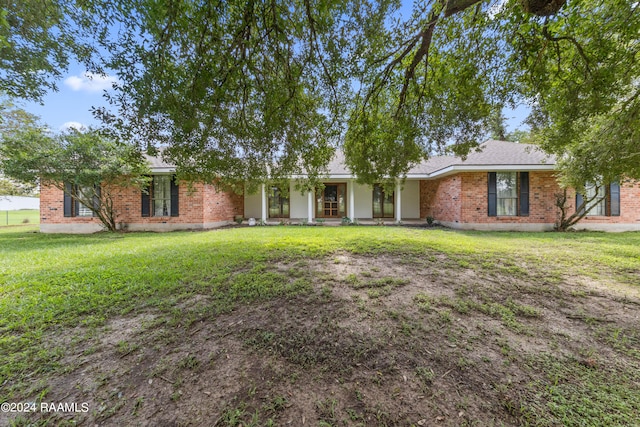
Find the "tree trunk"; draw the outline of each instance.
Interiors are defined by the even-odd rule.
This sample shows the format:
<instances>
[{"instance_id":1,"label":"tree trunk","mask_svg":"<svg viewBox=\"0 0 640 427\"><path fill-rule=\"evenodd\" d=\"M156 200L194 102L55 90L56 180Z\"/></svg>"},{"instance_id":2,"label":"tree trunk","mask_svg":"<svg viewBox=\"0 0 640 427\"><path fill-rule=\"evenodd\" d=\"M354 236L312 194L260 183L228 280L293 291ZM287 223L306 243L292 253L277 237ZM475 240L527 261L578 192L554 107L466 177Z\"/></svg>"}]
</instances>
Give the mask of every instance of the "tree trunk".
<instances>
[{"instance_id":1,"label":"tree trunk","mask_svg":"<svg viewBox=\"0 0 640 427\"><path fill-rule=\"evenodd\" d=\"M563 193L555 193L555 206L559 209L558 218L554 227L555 231L565 232L569 230L589 213L593 207L606 198L606 195L598 198L598 191L595 191L595 195L589 199L584 200L581 209L580 206L576 206L574 214L568 215L569 206L567 206L568 198L567 189L563 189Z\"/></svg>"},{"instance_id":2,"label":"tree trunk","mask_svg":"<svg viewBox=\"0 0 640 427\"><path fill-rule=\"evenodd\" d=\"M559 12L559 11L566 2L566 0L520 0L524 10L529 13L544 17L554 15Z\"/></svg>"}]
</instances>

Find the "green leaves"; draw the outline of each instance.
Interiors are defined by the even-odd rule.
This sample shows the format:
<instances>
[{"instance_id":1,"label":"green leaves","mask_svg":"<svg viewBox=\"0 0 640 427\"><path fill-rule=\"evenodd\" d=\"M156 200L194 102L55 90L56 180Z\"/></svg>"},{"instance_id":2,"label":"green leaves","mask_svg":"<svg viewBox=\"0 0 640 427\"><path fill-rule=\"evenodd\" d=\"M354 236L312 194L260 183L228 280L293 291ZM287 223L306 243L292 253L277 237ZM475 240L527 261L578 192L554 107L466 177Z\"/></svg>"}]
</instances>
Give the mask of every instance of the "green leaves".
<instances>
[{"instance_id":1,"label":"green leaves","mask_svg":"<svg viewBox=\"0 0 640 427\"><path fill-rule=\"evenodd\" d=\"M55 135L36 123L23 122L20 126L5 128L0 141L0 170L4 175L17 181L32 184L38 182L43 185L52 185L63 191L69 196L77 200L94 213L109 230L115 230L117 213L113 208L112 189L119 186L125 187L142 188L148 184L149 167L146 161L137 147L109 139L96 130L90 129L82 132L71 129L66 132Z\"/></svg>"},{"instance_id":2,"label":"green leaves","mask_svg":"<svg viewBox=\"0 0 640 427\"><path fill-rule=\"evenodd\" d=\"M82 62L90 62L90 55L95 52L89 37L99 37L99 33L94 30L97 23L96 15L87 7L87 2L73 2L57 0L21 0L19 1L3 1L0 17L0 93L14 97L38 101L50 90L57 90L56 81L62 77L72 59ZM95 6L102 2L95 0Z\"/></svg>"},{"instance_id":3,"label":"green leaves","mask_svg":"<svg viewBox=\"0 0 640 427\"><path fill-rule=\"evenodd\" d=\"M416 1L411 9L396 0L334 0L179 2L153 0L106 2L96 0L74 3L30 0L11 4L0 18L0 90L14 96L37 99L56 82L72 56L87 60L92 71L114 70L119 78L119 90L107 96L114 110L102 109L96 112L118 139L134 142L140 147L165 146L167 159L176 163L180 177L210 181L222 178L226 183L259 182L308 173L310 182L318 180L336 148L344 144L348 167L365 183L403 176L412 165L435 152L449 151L462 156L484 139L491 129L491 113L523 102L533 106L529 123L535 139L548 151L571 160L562 164L569 174L575 164L595 159L600 166L588 174L618 174L637 178L637 129L640 15L638 3L625 0L571 1L560 0L491 2L478 0ZM607 143L614 144L620 154L615 171L608 169Z\"/></svg>"},{"instance_id":4,"label":"green leaves","mask_svg":"<svg viewBox=\"0 0 640 427\"><path fill-rule=\"evenodd\" d=\"M338 130L335 123L343 82L339 82L337 44L326 36L333 33L341 6L333 2L306 0L292 3L279 1L267 2L178 3L150 2L143 15L137 15L130 21L131 28L148 40L148 50L141 50L134 44L116 43L111 66L120 70L123 91L111 100L119 113L112 116L104 112L124 138L141 138L141 145L152 143L170 145L164 154L177 164L181 177L211 181L219 179L230 184L245 180L260 181L308 172L313 179L331 158Z\"/></svg>"}]
</instances>

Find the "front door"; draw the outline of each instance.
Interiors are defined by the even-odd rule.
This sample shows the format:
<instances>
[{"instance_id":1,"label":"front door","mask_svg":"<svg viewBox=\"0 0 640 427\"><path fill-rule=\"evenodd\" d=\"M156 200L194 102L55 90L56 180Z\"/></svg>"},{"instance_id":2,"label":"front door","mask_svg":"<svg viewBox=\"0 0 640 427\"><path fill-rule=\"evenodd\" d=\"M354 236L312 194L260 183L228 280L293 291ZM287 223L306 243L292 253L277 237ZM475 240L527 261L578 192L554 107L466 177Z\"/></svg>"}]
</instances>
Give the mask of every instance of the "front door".
<instances>
[{"instance_id":1,"label":"front door","mask_svg":"<svg viewBox=\"0 0 640 427\"><path fill-rule=\"evenodd\" d=\"M346 216L346 183L341 183L339 184L332 183L328 184L325 184L324 189L316 191L316 216L322 218L341 218Z\"/></svg>"}]
</instances>

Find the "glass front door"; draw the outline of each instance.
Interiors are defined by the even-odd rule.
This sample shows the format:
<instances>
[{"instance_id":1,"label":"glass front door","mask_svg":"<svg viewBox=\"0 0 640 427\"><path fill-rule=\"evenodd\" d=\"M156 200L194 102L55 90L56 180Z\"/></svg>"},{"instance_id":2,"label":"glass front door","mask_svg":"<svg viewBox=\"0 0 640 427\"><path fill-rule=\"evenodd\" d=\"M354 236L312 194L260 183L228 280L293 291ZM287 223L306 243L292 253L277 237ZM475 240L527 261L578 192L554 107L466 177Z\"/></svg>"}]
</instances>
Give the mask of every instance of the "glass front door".
<instances>
[{"instance_id":1,"label":"glass front door","mask_svg":"<svg viewBox=\"0 0 640 427\"><path fill-rule=\"evenodd\" d=\"M316 191L316 216L322 218L341 218L346 216L346 184L342 183L343 184L325 184L324 189Z\"/></svg>"}]
</instances>

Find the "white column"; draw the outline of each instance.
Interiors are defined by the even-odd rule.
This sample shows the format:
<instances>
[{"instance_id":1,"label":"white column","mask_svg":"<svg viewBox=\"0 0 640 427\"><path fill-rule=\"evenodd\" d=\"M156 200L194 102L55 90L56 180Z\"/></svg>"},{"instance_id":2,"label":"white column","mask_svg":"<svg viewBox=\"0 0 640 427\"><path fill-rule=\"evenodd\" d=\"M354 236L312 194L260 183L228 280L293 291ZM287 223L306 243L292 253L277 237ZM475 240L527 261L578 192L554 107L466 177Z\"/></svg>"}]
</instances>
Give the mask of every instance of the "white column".
<instances>
[{"instance_id":1,"label":"white column","mask_svg":"<svg viewBox=\"0 0 640 427\"><path fill-rule=\"evenodd\" d=\"M310 189L308 192L308 221L309 223L313 222L313 202L314 192Z\"/></svg>"},{"instance_id":2,"label":"white column","mask_svg":"<svg viewBox=\"0 0 640 427\"><path fill-rule=\"evenodd\" d=\"M395 205L396 213L396 223L402 222L401 221L402 216L401 213L401 201L402 203L401 194L401 181L397 180L396 188L395 192L396 196L396 207Z\"/></svg>"},{"instance_id":3,"label":"white column","mask_svg":"<svg viewBox=\"0 0 640 427\"><path fill-rule=\"evenodd\" d=\"M266 185L263 183L261 186L261 220L265 223L266 223L267 217L267 200L266 189Z\"/></svg>"},{"instance_id":4,"label":"white column","mask_svg":"<svg viewBox=\"0 0 640 427\"><path fill-rule=\"evenodd\" d=\"M352 180L349 183L349 217L353 222L355 219L355 209L354 190L355 182L356 181Z\"/></svg>"}]
</instances>

